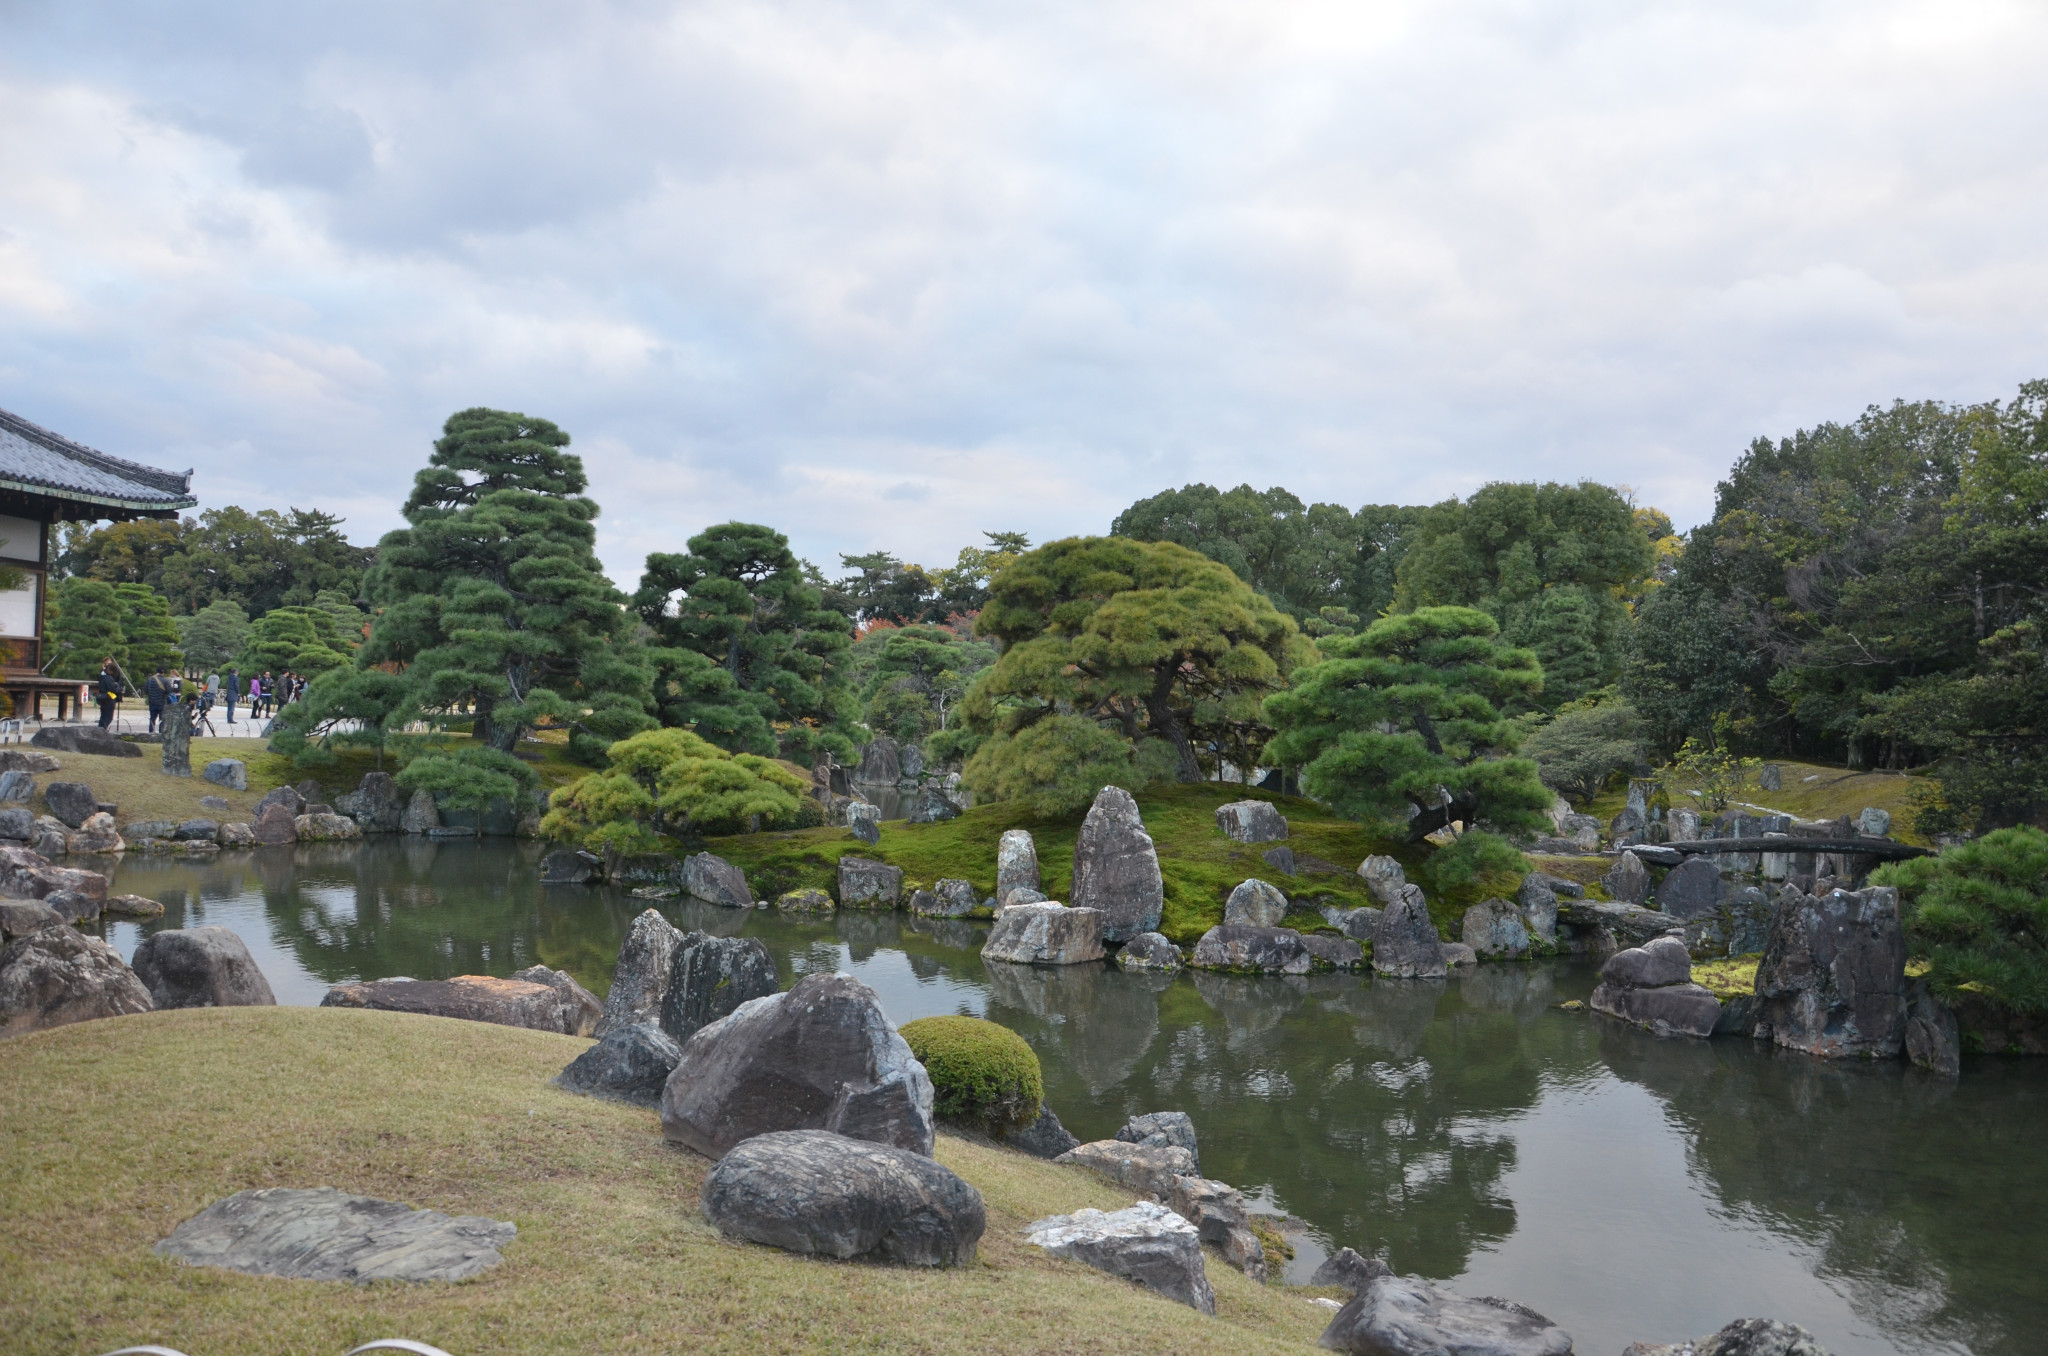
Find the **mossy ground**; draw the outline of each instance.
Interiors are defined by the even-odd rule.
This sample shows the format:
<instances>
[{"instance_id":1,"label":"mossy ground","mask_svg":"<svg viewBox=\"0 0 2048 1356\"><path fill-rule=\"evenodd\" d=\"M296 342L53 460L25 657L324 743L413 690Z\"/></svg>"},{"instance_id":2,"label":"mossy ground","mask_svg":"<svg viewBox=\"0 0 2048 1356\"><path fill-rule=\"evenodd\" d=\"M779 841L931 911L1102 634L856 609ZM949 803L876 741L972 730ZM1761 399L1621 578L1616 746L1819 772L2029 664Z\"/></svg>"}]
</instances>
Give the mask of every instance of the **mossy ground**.
<instances>
[{"instance_id":1,"label":"mossy ground","mask_svg":"<svg viewBox=\"0 0 2048 1356\"><path fill-rule=\"evenodd\" d=\"M1833 766L1782 760L1775 760L1782 772L1781 790L1769 793L1750 785L1735 798L1757 813L1784 813L1803 820L1832 819L1846 815L1852 819L1865 807L1883 808L1892 815L1891 837L1923 847L1928 841L1913 830L1915 791L1928 785L1925 779L1898 772L1856 770ZM1608 823L1625 805L1628 787L1623 782L1598 796L1584 811ZM1683 777L1667 768L1660 774L1672 791L1672 804L1700 807L1684 794Z\"/></svg>"},{"instance_id":2,"label":"mossy ground","mask_svg":"<svg viewBox=\"0 0 2048 1356\"><path fill-rule=\"evenodd\" d=\"M1230 890L1249 877L1266 879L1284 891L1297 909L1289 926L1321 926L1316 910L1325 902L1350 907L1375 903L1354 869L1368 854L1391 853L1414 875L1432 849L1390 841L1366 826L1333 816L1310 801L1218 783L1159 784L1136 795L1140 812L1160 858L1166 896L1160 931L1179 944L1191 944L1220 921ZM1040 819L1012 802L976 806L955 819L937 824L883 823L878 846L869 849L841 827L712 838L707 848L743 868L757 893L766 899L802 887L833 888L838 859L846 853L878 857L905 871L905 892L947 878L968 879L984 897L994 894L997 845L1004 830L1023 827L1033 834L1046 895L1064 902L1071 888L1073 850L1085 812ZM1290 823L1289 848L1337 865L1337 874L1284 875L1266 863L1261 854L1275 844L1244 845L1227 838L1215 824L1216 807L1243 798L1274 802ZM1513 881L1482 880L1439 897L1431 891L1431 915L1454 937L1464 908L1490 894L1513 890Z\"/></svg>"},{"instance_id":3,"label":"mossy ground","mask_svg":"<svg viewBox=\"0 0 2048 1356\"><path fill-rule=\"evenodd\" d=\"M1760 952L1708 961L1695 961L1692 966L1692 981L1712 991L1721 1000L1754 994L1756 973L1762 958Z\"/></svg>"},{"instance_id":4,"label":"mossy ground","mask_svg":"<svg viewBox=\"0 0 2048 1356\"><path fill-rule=\"evenodd\" d=\"M984 1193L989 1221L976 1265L942 1272L823 1262L723 1239L703 1220L697 1204L708 1161L662 1142L655 1112L561 1093L548 1081L587 1041L453 1020L331 1009L256 1008L176 1011L79 1024L0 1043L0 1327L9 1356L74 1356L150 1341L209 1356L329 1356L375 1338L403 1335L458 1353L881 1352L1272 1352L1309 1350L1329 1316L1298 1293L1260 1286L1211 1260L1220 1313L1212 1320L1099 1272L1048 1258L1020 1241L1022 1225L1046 1214L1129 1205L1131 1197L1084 1173L962 1138L942 1135L936 1156ZM246 1188L328 1186L420 1206L517 1222L503 1265L459 1286L290 1282L193 1267L154 1256L153 1244L207 1204Z\"/></svg>"}]
</instances>

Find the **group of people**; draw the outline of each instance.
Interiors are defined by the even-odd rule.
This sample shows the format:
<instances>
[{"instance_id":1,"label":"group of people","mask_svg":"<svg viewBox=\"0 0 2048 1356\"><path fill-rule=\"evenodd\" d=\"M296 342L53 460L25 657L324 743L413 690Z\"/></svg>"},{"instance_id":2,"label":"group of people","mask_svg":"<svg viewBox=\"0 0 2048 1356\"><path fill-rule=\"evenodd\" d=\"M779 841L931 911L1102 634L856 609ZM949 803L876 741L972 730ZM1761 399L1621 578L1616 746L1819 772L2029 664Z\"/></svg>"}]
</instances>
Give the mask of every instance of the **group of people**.
<instances>
[{"instance_id":1,"label":"group of people","mask_svg":"<svg viewBox=\"0 0 2048 1356\"><path fill-rule=\"evenodd\" d=\"M236 725L236 706L246 698L247 719L262 720L303 695L308 680L289 670L277 675L268 670L247 680L246 691L237 667L231 665L224 674L212 673L193 691L192 729L213 733L210 715L216 704L224 704L226 724ZM157 733L169 708L186 700L186 681L161 666L143 682L142 695L148 708L148 732ZM98 681L99 726L110 728L119 698L133 692L115 658L105 659Z\"/></svg>"}]
</instances>

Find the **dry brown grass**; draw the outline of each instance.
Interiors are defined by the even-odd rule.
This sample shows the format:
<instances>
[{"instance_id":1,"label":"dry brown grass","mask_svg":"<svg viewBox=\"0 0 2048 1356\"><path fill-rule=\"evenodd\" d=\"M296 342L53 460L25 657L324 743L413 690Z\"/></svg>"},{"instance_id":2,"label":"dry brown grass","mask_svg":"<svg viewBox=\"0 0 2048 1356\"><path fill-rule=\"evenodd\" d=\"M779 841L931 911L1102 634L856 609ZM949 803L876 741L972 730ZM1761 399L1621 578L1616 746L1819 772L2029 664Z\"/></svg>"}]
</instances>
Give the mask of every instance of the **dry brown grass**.
<instances>
[{"instance_id":1,"label":"dry brown grass","mask_svg":"<svg viewBox=\"0 0 2048 1356\"><path fill-rule=\"evenodd\" d=\"M200 1356L332 1356L377 1336L408 1335L456 1353L799 1352L1263 1352L1311 1348L1328 1315L1297 1293L1259 1286L1210 1260L1220 1313L1213 1321L1103 1274L1043 1257L1017 1236L1031 1218L1090 1205L1113 1209L1131 1199L1087 1175L983 1144L942 1137L938 1156L984 1192L990 1218L978 1265L939 1273L824 1262L724 1240L703 1220L696 1203L707 1161L663 1143L654 1112L567 1095L547 1082L586 1042L454 1020L344 1010L273 1008L176 1011L76 1025L0 1043L0 1318L9 1356L83 1356L151 1340ZM519 1224L504 1265L465 1284L355 1286L251 1277L171 1263L152 1254L154 1242L208 1203L248 1187L321 1185Z\"/></svg>"},{"instance_id":2,"label":"dry brown grass","mask_svg":"<svg viewBox=\"0 0 2048 1356\"><path fill-rule=\"evenodd\" d=\"M264 752L262 741L200 738L191 741L191 761L195 774L188 778L167 776L162 770L160 746L141 745L141 758L123 758L55 752L61 771L36 775L37 794L31 807L39 814L47 812L41 792L52 782L75 781L91 785L100 800L118 804L117 822L123 826L141 820L166 820L177 822L200 817L218 820L248 820L258 798L277 785L293 782L288 759ZM249 790L232 792L206 781L197 774L210 761L220 758L242 758L249 770ZM199 804L204 796L220 796L228 801L231 809L225 812Z\"/></svg>"}]
</instances>

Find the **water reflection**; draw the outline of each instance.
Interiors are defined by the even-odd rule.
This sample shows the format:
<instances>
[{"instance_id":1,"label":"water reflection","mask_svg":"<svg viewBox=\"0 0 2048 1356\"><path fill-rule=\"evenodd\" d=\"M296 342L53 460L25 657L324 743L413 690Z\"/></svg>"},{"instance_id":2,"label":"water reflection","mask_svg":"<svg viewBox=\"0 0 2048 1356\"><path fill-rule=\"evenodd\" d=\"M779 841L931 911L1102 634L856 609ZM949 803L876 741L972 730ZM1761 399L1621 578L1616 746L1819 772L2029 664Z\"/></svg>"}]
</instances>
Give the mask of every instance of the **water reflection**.
<instances>
[{"instance_id":1,"label":"water reflection","mask_svg":"<svg viewBox=\"0 0 2048 1356\"><path fill-rule=\"evenodd\" d=\"M2020 1353L2048 1348L2048 1302L2033 1265L2048 1242L2048 1175L2037 1147L2048 1082L2039 1063L1982 1063L1951 1087L1896 1066L1841 1068L1731 1042L1665 1041L1553 1005L1591 990L1593 969L1581 963L1487 967L1452 981L1127 975L1107 967L1032 968L980 961L985 924L858 911L820 919L635 898L609 889L538 886L536 846L387 840L360 846L303 846L191 863L135 859L120 866L116 888L162 899L167 927L222 923L245 936L283 1001L309 1003L343 978L509 972L537 961L568 970L601 994L630 920L654 906L680 927L761 938L786 978L844 969L875 988L894 1021L948 1012L982 1013L1021 1032L1043 1058L1049 1100L1078 1135L1106 1137L1132 1112L1180 1107L1198 1122L1205 1170L1306 1221L1321 1244L1346 1244L1476 1292L1514 1295L1552 1314L1591 1352L1706 1332L1740 1313L1766 1312L1805 1323L1837 1354L1907 1352ZM127 955L145 929L117 923L109 933ZM1309 1246L1292 1273L1300 1279L1320 1253Z\"/></svg>"}]
</instances>

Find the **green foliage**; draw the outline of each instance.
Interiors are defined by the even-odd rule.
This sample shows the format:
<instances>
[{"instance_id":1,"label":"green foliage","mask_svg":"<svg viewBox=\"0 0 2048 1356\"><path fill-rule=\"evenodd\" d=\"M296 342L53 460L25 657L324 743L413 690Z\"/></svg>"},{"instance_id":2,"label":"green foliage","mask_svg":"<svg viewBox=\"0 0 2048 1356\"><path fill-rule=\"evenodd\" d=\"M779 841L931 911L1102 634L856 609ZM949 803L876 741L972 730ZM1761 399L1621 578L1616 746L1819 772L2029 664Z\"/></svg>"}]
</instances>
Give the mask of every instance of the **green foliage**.
<instances>
[{"instance_id":1,"label":"green foliage","mask_svg":"<svg viewBox=\"0 0 2048 1356\"><path fill-rule=\"evenodd\" d=\"M1290 619L1226 568L1183 546L1109 538L1068 538L1021 556L996 578L976 630L1003 643L1002 657L969 692L962 718L990 733L1011 734L1058 714L1091 720L1133 742L1159 741L1171 748L1178 780L1198 781L1220 756L1247 768L1257 765L1270 730L1260 713L1260 700L1285 685L1288 673L1315 653Z\"/></svg>"},{"instance_id":2,"label":"green foliage","mask_svg":"<svg viewBox=\"0 0 2048 1356\"><path fill-rule=\"evenodd\" d=\"M275 608L252 624L235 662L244 673L293 671L303 675L318 675L350 664L348 647L336 628L333 614L316 606Z\"/></svg>"},{"instance_id":3,"label":"green foliage","mask_svg":"<svg viewBox=\"0 0 2048 1356\"><path fill-rule=\"evenodd\" d=\"M313 606L329 614L333 620L334 633L345 650L352 654L365 639L370 618L368 613L356 606L349 593L338 590L321 590L314 600Z\"/></svg>"},{"instance_id":4,"label":"green foliage","mask_svg":"<svg viewBox=\"0 0 2048 1356\"><path fill-rule=\"evenodd\" d=\"M1639 591L1656 563L1656 552L1628 502L1608 487L1586 482L1578 485L1513 483L1488 484L1464 501L1447 501L1424 512L1400 568L1396 607L1401 610L1450 605L1480 608L1495 618L1508 644L1533 649L1545 673L1544 697L1553 708L1616 680L1623 665L1629 618L1623 596Z\"/></svg>"},{"instance_id":5,"label":"green foliage","mask_svg":"<svg viewBox=\"0 0 2048 1356\"><path fill-rule=\"evenodd\" d=\"M386 534L365 585L371 602L382 609L357 659L364 665L389 662L405 666L415 711L425 718L469 718L476 739L508 753L527 732L543 724L569 729L572 752L593 761L608 743L652 726L652 676L621 596L603 575L593 551L597 505L582 494L587 482L581 459L564 451L570 436L546 420L480 408L453 414L403 510L410 527Z\"/></svg>"},{"instance_id":6,"label":"green foliage","mask_svg":"<svg viewBox=\"0 0 2048 1356\"><path fill-rule=\"evenodd\" d=\"M374 748L380 771L387 742L410 708L410 685L405 676L343 664L313 678L301 699L288 705L279 713L269 747L303 766L332 763L338 750L353 747Z\"/></svg>"},{"instance_id":7,"label":"green foliage","mask_svg":"<svg viewBox=\"0 0 2048 1356\"><path fill-rule=\"evenodd\" d=\"M1741 757L1731 752L1725 741L1717 748L1689 738L1678 752L1667 778L1675 790L1692 798L1702 809L1712 812L1724 811L1734 799L1752 787L1762 760Z\"/></svg>"},{"instance_id":8,"label":"green foliage","mask_svg":"<svg viewBox=\"0 0 2048 1356\"><path fill-rule=\"evenodd\" d=\"M664 836L688 842L708 834L739 832L753 827L792 828L802 816L808 782L781 764L759 755L729 752L688 731L662 728L616 742L606 751L610 766L555 792L541 831L557 839L628 853L657 851Z\"/></svg>"},{"instance_id":9,"label":"green foliage","mask_svg":"<svg viewBox=\"0 0 2048 1356\"><path fill-rule=\"evenodd\" d=\"M1948 999L1969 991L2008 1011L2030 1016L2048 1012L2048 833L2026 826L1998 830L1972 843L1946 849L1938 856L1889 864L1872 873L1871 883L1898 887L1910 953L1931 962L1929 985Z\"/></svg>"},{"instance_id":10,"label":"green foliage","mask_svg":"<svg viewBox=\"0 0 2048 1356\"><path fill-rule=\"evenodd\" d=\"M975 676L995 662L996 648L984 642L963 639L945 627L915 624L907 627L877 626L851 648L847 670L849 677L858 683L867 726L905 743L924 744L928 737L948 730L956 721L956 708ZM943 741L948 751L956 751L960 741Z\"/></svg>"},{"instance_id":11,"label":"green foliage","mask_svg":"<svg viewBox=\"0 0 2048 1356\"><path fill-rule=\"evenodd\" d=\"M235 661L248 637L250 625L247 615L237 602L223 598L210 603L194 615L174 619L180 644L188 661L197 669L204 671L217 670Z\"/></svg>"},{"instance_id":12,"label":"green foliage","mask_svg":"<svg viewBox=\"0 0 2048 1356\"><path fill-rule=\"evenodd\" d=\"M250 511L229 505L178 521L140 520L104 526L70 525L59 540L55 563L59 573L118 583L146 584L164 594L184 613L194 615L215 601L227 598L255 615L288 605L310 605L323 590L337 590L348 598L356 597L373 552L350 545L340 532L342 520L318 510Z\"/></svg>"},{"instance_id":13,"label":"green foliage","mask_svg":"<svg viewBox=\"0 0 2048 1356\"><path fill-rule=\"evenodd\" d=\"M1174 542L1217 560L1297 619L1321 618L1328 608L1374 617L1392 601L1395 573L1420 510L1369 505L1354 515L1340 505L1321 503L1308 506L1279 486L1260 492L1245 484L1226 492L1205 484L1192 484L1136 502L1114 520L1112 534L1137 540Z\"/></svg>"},{"instance_id":14,"label":"green foliage","mask_svg":"<svg viewBox=\"0 0 2048 1356\"><path fill-rule=\"evenodd\" d=\"M53 677L88 680L97 676L106 657L122 658L126 647L122 623L123 608L113 586L98 580L71 578L60 582L46 602L45 615L48 648L57 656L46 669Z\"/></svg>"},{"instance_id":15,"label":"green foliage","mask_svg":"<svg viewBox=\"0 0 2048 1356\"><path fill-rule=\"evenodd\" d=\"M671 647L651 647L644 652L653 674L652 688L656 718L664 728L685 728L728 750L773 754L777 744L774 731L760 704L746 699L732 675L715 661L695 651Z\"/></svg>"},{"instance_id":16,"label":"green foliage","mask_svg":"<svg viewBox=\"0 0 2048 1356\"><path fill-rule=\"evenodd\" d=\"M160 667L169 672L178 672L186 659L179 647L179 636L167 603L161 595L146 585L123 583L114 586L125 646L122 661L137 683Z\"/></svg>"},{"instance_id":17,"label":"green foliage","mask_svg":"<svg viewBox=\"0 0 2048 1356\"><path fill-rule=\"evenodd\" d=\"M1303 787L1341 812L1407 833L1412 842L1454 821L1506 830L1540 830L1552 798L1531 760L1510 757L1518 745L1518 726L1500 713L1502 705L1540 690L1544 678L1532 652L1500 643L1497 623L1487 613L1471 608L1433 607L1380 619L1361 636L1330 638L1322 647L1331 657L1296 673L1294 688L1266 700L1267 716L1279 730L1272 751L1285 763L1301 766Z\"/></svg>"},{"instance_id":18,"label":"green foliage","mask_svg":"<svg viewBox=\"0 0 2048 1356\"><path fill-rule=\"evenodd\" d=\"M1626 702L1569 703L1550 721L1536 729L1522 744L1521 752L1536 761L1543 783L1581 807L1592 800L1615 774L1626 774L1641 759L1640 720L1634 708Z\"/></svg>"},{"instance_id":19,"label":"green foliage","mask_svg":"<svg viewBox=\"0 0 2048 1356\"><path fill-rule=\"evenodd\" d=\"M1138 745L1096 722L1078 716L1053 714L1013 734L994 734L969 758L963 771L962 782L981 799L1020 802L1037 815L1054 816L1085 809L1103 788L1112 784L1134 790L1173 773L1167 746L1151 741L1149 759L1141 759Z\"/></svg>"},{"instance_id":20,"label":"green foliage","mask_svg":"<svg viewBox=\"0 0 2048 1356\"><path fill-rule=\"evenodd\" d=\"M477 832L481 837L484 814L497 802L516 804L539 784L537 774L522 761L488 746L475 745L448 752L431 752L413 758L395 779L398 786L408 793L424 790L434 795L444 810L467 811L475 813Z\"/></svg>"},{"instance_id":21,"label":"green foliage","mask_svg":"<svg viewBox=\"0 0 2048 1356\"><path fill-rule=\"evenodd\" d=\"M899 1031L932 1079L934 1090L934 1110L940 1118L991 1131L1027 1126L1038 1118L1043 1096L1042 1075L1038 1056L1018 1034L997 1024L969 1016L934 1016L908 1022Z\"/></svg>"},{"instance_id":22,"label":"green foliage","mask_svg":"<svg viewBox=\"0 0 2048 1356\"><path fill-rule=\"evenodd\" d=\"M1432 897L1468 896L1474 883L1485 882L1492 893L1512 897L1521 879L1531 869L1525 856L1507 840L1491 833L1475 830L1460 834L1453 843L1427 856L1418 875Z\"/></svg>"},{"instance_id":23,"label":"green foliage","mask_svg":"<svg viewBox=\"0 0 2048 1356\"><path fill-rule=\"evenodd\" d=\"M712 691L699 669L679 661L669 666L677 680L661 702L664 716L737 750L774 755L778 744L791 757L804 758L828 748L849 756L852 750L838 689L850 628L845 616L825 606L822 591L808 582L784 535L764 526L734 522L716 525L688 540L689 554L651 554L632 605L665 647L696 653L725 671L732 688Z\"/></svg>"}]
</instances>

